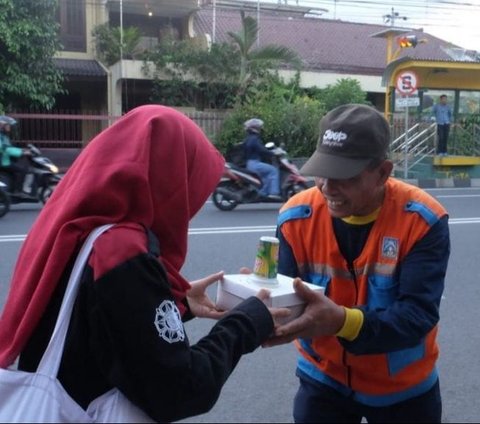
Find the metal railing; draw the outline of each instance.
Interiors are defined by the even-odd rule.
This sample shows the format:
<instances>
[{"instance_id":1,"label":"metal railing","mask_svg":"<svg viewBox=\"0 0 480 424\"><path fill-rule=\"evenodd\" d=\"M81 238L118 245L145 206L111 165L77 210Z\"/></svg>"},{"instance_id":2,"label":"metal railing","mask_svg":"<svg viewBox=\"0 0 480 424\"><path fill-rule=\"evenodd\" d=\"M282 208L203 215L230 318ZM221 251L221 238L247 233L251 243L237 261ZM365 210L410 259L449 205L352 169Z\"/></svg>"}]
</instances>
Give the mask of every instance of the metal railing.
<instances>
[{"instance_id":1,"label":"metal railing","mask_svg":"<svg viewBox=\"0 0 480 424\"><path fill-rule=\"evenodd\" d=\"M408 131L392 141L390 149L390 156L394 163L394 169L397 171L403 170L404 177L407 178L410 170L427 156L435 154L436 124L434 123L427 124L423 123L417 123L412 127L406 130Z\"/></svg>"},{"instance_id":2,"label":"metal railing","mask_svg":"<svg viewBox=\"0 0 480 424\"><path fill-rule=\"evenodd\" d=\"M19 122L14 135L14 142L20 146L32 143L41 148L82 148L99 133L117 120L120 116L111 116L100 112L80 113L73 111L56 111L49 113L36 113L22 112L8 113ZM227 112L221 111L184 111L182 112L199 125L210 139L214 140L221 128Z\"/></svg>"},{"instance_id":3,"label":"metal railing","mask_svg":"<svg viewBox=\"0 0 480 424\"><path fill-rule=\"evenodd\" d=\"M418 122L408 129L406 133L400 134L397 138L392 141L390 149L390 156L394 163L394 171L402 171L405 178L409 175L410 171L426 157L434 155L436 150L436 123ZM458 123L451 124L448 146L448 151L449 155L458 156L480 156L480 125L476 124L472 125L464 126Z\"/></svg>"},{"instance_id":4,"label":"metal railing","mask_svg":"<svg viewBox=\"0 0 480 424\"><path fill-rule=\"evenodd\" d=\"M118 119L118 116L110 116L99 111L87 113L80 113L76 111L58 111L47 113L16 112L9 114L20 121L13 138L16 144L24 146L31 142L40 148L80 151L94 137ZM397 119L392 125L392 132L396 137L390 145L390 157L394 162L396 171L402 171L406 175L427 156L434 155L436 143L436 123L422 121L418 122L412 119L406 135L404 131L405 123ZM465 127L457 123L452 125L448 144L449 154L455 155L480 156L480 125L476 124ZM219 133L228 111L201 111L183 110L184 113L200 126L209 138L213 141Z\"/></svg>"}]
</instances>

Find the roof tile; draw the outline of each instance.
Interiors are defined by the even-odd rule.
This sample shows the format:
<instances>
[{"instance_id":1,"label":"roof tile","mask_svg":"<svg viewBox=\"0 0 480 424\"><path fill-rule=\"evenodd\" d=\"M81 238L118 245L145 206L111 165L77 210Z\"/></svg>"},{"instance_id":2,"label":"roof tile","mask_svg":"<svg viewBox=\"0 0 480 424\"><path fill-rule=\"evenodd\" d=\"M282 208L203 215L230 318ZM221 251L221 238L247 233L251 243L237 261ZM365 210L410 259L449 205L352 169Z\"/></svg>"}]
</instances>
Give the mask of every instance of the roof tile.
<instances>
[{"instance_id":1,"label":"roof tile","mask_svg":"<svg viewBox=\"0 0 480 424\"><path fill-rule=\"evenodd\" d=\"M381 75L385 68L387 59L386 55L387 43L384 38L372 37L373 34L392 28L387 26L308 17L298 14L267 11L261 10L259 22L259 45L277 44L288 47L297 52L303 61L305 70L343 72L376 75ZM418 39L426 40L425 44L420 42L415 48L402 49L397 57L409 56L414 59L454 61L448 52L448 48L458 48L458 46L419 30L411 30L405 27L406 35L417 35ZM231 42L228 31L237 32L242 28L239 10L216 8L215 30L216 42ZM213 33L213 15L211 7L197 11L194 26L196 33ZM248 14L257 19L256 11ZM393 52L398 48L394 45Z\"/></svg>"}]
</instances>

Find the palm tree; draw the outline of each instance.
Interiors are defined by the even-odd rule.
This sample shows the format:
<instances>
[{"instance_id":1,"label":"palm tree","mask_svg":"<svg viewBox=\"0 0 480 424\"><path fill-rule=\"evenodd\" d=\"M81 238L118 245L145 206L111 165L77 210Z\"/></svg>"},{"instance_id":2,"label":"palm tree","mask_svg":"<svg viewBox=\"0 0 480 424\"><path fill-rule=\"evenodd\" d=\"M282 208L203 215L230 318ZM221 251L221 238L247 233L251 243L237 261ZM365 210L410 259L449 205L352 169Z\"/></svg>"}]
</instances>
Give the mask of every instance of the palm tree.
<instances>
[{"instance_id":1,"label":"palm tree","mask_svg":"<svg viewBox=\"0 0 480 424\"><path fill-rule=\"evenodd\" d=\"M261 48L253 49L254 44L257 40L259 30L257 22L254 18L245 15L244 11L241 11L241 15L242 27L240 33L227 32L239 49L240 57L239 92L240 96L244 94L248 85L254 77L254 70L260 68L267 68L272 62L281 63L289 63L295 65L300 65L300 60L296 52L286 47L277 45L268 45Z\"/></svg>"},{"instance_id":2,"label":"palm tree","mask_svg":"<svg viewBox=\"0 0 480 424\"><path fill-rule=\"evenodd\" d=\"M140 30L135 27L124 28L122 35L120 27L110 27L108 23L97 25L93 31L93 35L96 41L96 46L99 57L107 66L111 66L119 60L121 54L123 59L135 59L141 54L141 50L139 46L141 35Z\"/></svg>"}]
</instances>

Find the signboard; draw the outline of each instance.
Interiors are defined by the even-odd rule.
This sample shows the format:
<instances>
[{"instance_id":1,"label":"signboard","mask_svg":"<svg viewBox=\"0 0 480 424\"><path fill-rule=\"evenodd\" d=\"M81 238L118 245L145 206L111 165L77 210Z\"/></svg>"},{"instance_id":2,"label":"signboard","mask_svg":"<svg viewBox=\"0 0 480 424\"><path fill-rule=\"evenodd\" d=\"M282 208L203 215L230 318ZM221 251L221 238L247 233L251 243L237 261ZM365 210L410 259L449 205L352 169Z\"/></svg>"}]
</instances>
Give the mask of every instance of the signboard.
<instances>
[{"instance_id":1,"label":"signboard","mask_svg":"<svg viewBox=\"0 0 480 424\"><path fill-rule=\"evenodd\" d=\"M395 100L395 107L398 108L403 108L408 107L419 106L420 104L420 100L418 96L412 96L410 97L406 97L398 98L398 96Z\"/></svg>"},{"instance_id":2,"label":"signboard","mask_svg":"<svg viewBox=\"0 0 480 424\"><path fill-rule=\"evenodd\" d=\"M404 138L405 136L404 149L404 179L408 178L408 159L409 139L408 130L409 118L408 118L410 106L419 106L420 102L419 97L413 94L417 94L417 90L419 83L416 73L412 71L403 71L398 76L396 82L396 91L404 97L396 96L395 103L396 108L405 108L405 131Z\"/></svg>"},{"instance_id":3,"label":"signboard","mask_svg":"<svg viewBox=\"0 0 480 424\"><path fill-rule=\"evenodd\" d=\"M414 94L417 90L418 86L418 78L415 72L411 71L403 71L398 75L396 83L396 88L398 92L404 95L410 95Z\"/></svg>"}]
</instances>

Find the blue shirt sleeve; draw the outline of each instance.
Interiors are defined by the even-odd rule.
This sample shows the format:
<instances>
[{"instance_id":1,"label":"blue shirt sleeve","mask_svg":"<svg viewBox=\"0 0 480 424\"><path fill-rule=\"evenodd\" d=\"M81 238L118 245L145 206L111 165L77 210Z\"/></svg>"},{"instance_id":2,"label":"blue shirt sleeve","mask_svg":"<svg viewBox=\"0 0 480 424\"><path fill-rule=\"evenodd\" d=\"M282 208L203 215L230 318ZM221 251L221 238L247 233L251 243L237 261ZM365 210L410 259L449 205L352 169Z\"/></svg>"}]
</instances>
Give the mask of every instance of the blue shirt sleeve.
<instances>
[{"instance_id":1,"label":"blue shirt sleeve","mask_svg":"<svg viewBox=\"0 0 480 424\"><path fill-rule=\"evenodd\" d=\"M435 224L423 238L418 242L400 265L396 278L399 286L398 292L395 302L388 308L381 311L368 309L365 305L360 307L364 314L364 323L357 338L350 342L339 338L340 343L350 352L356 354L375 354L408 348L419 344L426 335L439 321L439 308L444 286L444 282L450 250L450 243L448 223L448 216L445 216Z\"/></svg>"},{"instance_id":2,"label":"blue shirt sleeve","mask_svg":"<svg viewBox=\"0 0 480 424\"><path fill-rule=\"evenodd\" d=\"M294 278L300 276L296 262L291 248L279 228L277 227L276 237L279 239L279 252L278 269L278 273Z\"/></svg>"}]
</instances>

